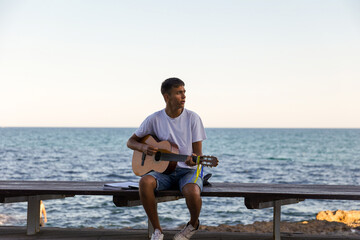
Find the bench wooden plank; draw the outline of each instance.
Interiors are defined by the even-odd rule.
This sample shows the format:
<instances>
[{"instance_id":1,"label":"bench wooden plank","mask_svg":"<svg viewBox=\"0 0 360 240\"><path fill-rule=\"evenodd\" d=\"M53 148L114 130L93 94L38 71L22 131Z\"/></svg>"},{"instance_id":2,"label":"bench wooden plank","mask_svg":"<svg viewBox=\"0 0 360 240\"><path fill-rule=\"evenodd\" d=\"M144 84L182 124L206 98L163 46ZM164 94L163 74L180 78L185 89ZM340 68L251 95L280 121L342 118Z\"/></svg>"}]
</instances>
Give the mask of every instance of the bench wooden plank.
<instances>
[{"instance_id":1,"label":"bench wooden plank","mask_svg":"<svg viewBox=\"0 0 360 240\"><path fill-rule=\"evenodd\" d=\"M263 198L286 199L290 198L311 199L332 199L355 200L360 200L360 186L352 185L312 185L290 184L273 184L251 183L212 183L212 187L205 187L201 195L205 197L236 197L259 198ZM138 190L104 190L103 185L109 182L81 182L59 181L0 181L0 197L9 196L21 196L47 194L76 195L113 195L122 196L126 198L138 198ZM180 192L176 190L158 191L158 197L167 196L181 196Z\"/></svg>"},{"instance_id":2,"label":"bench wooden plank","mask_svg":"<svg viewBox=\"0 0 360 240\"><path fill-rule=\"evenodd\" d=\"M261 209L266 208L275 207L275 202L277 202L281 204L282 206L284 205L295 204L301 202L299 201L304 201L304 199L299 199L295 198L291 199L282 199L278 200L272 199L268 199L254 198L256 199L249 198L245 198L245 202L244 200L245 206L249 209Z\"/></svg>"},{"instance_id":3,"label":"bench wooden plank","mask_svg":"<svg viewBox=\"0 0 360 240\"><path fill-rule=\"evenodd\" d=\"M113 196L113 203L118 207L130 207L142 205L142 204L139 198L137 199L127 199L121 196ZM159 203L163 202L174 201L178 200L183 197L177 196L165 196L163 197L156 197L156 202Z\"/></svg>"},{"instance_id":4,"label":"bench wooden plank","mask_svg":"<svg viewBox=\"0 0 360 240\"><path fill-rule=\"evenodd\" d=\"M31 196L17 196L13 197L4 197L2 202L0 199L1 204L2 203L7 203L24 202L28 202ZM68 197L74 197L74 195L41 195L41 200L61 199Z\"/></svg>"},{"instance_id":5,"label":"bench wooden plank","mask_svg":"<svg viewBox=\"0 0 360 240\"><path fill-rule=\"evenodd\" d=\"M246 183L212 183L212 187L204 189L204 195L208 196L227 197L263 197L267 196L275 198L295 198L318 199L333 199L356 200L360 200L360 186L352 185L323 185L279 184Z\"/></svg>"},{"instance_id":6,"label":"bench wooden plank","mask_svg":"<svg viewBox=\"0 0 360 240\"><path fill-rule=\"evenodd\" d=\"M266 197L263 195L273 196L279 198L294 198L304 196L304 198L343 199L360 199L359 195L360 191L359 187L343 186L321 186L308 185L304 186L298 185L274 185L233 183L225 184L215 183L210 187L205 187L202 195L205 196L228 197ZM0 182L0 195L15 195L53 194L64 194L87 195L116 195L120 196L126 194L126 198L138 198L137 190L103 190L103 182L41 182L12 182L10 185L9 182ZM161 191L158 196L180 196L179 191Z\"/></svg>"}]
</instances>

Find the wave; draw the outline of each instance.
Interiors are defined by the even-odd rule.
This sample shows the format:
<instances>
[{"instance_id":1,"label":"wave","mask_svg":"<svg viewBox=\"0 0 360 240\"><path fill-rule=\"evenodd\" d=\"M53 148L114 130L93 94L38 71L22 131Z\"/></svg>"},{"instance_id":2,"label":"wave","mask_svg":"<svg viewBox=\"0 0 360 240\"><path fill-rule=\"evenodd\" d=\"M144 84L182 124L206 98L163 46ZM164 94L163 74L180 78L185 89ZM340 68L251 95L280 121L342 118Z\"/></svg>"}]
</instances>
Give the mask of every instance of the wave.
<instances>
[{"instance_id":1,"label":"wave","mask_svg":"<svg viewBox=\"0 0 360 240\"><path fill-rule=\"evenodd\" d=\"M14 221L14 218L13 217L2 214L0 214L0 225L3 225L8 223Z\"/></svg>"},{"instance_id":2,"label":"wave","mask_svg":"<svg viewBox=\"0 0 360 240\"><path fill-rule=\"evenodd\" d=\"M288 161L292 161L292 159L290 158L284 158L274 157L265 158L268 160L273 160Z\"/></svg>"}]
</instances>

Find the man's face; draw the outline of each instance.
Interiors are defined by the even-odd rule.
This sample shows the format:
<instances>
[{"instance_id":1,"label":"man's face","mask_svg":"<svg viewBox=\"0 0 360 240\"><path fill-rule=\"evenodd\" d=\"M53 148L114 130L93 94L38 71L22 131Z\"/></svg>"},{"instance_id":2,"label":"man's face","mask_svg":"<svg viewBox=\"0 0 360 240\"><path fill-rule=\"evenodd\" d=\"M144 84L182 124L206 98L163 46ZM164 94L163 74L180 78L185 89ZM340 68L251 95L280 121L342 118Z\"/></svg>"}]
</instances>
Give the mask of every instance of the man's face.
<instances>
[{"instance_id":1,"label":"man's face","mask_svg":"<svg viewBox=\"0 0 360 240\"><path fill-rule=\"evenodd\" d=\"M178 87L174 87L171 89L169 94L166 94L165 99L166 103L171 106L177 108L184 108L185 102L185 97L186 99L185 93L186 91L183 85Z\"/></svg>"}]
</instances>

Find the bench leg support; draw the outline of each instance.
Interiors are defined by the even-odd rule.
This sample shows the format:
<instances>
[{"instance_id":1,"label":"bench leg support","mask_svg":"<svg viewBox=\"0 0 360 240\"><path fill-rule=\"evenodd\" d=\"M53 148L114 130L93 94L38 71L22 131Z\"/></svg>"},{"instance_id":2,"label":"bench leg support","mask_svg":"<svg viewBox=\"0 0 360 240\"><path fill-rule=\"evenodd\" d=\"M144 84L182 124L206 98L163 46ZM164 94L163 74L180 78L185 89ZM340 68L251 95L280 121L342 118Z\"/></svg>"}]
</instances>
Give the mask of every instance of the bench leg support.
<instances>
[{"instance_id":1,"label":"bench leg support","mask_svg":"<svg viewBox=\"0 0 360 240\"><path fill-rule=\"evenodd\" d=\"M280 240L280 232L281 212L281 206L284 205L299 203L300 201L304 201L304 199L292 198L286 199L258 198L245 198L245 204L248 209L261 209L266 208L273 207L274 211L273 216L273 239L276 240Z\"/></svg>"},{"instance_id":2,"label":"bench leg support","mask_svg":"<svg viewBox=\"0 0 360 240\"><path fill-rule=\"evenodd\" d=\"M274 208L273 225L273 239L276 240L280 240L280 231L281 213L281 202L279 201L275 201L274 204Z\"/></svg>"},{"instance_id":3,"label":"bench leg support","mask_svg":"<svg viewBox=\"0 0 360 240\"><path fill-rule=\"evenodd\" d=\"M28 201L27 221L27 235L33 235L40 231L40 201L38 197L36 196L29 196Z\"/></svg>"}]
</instances>

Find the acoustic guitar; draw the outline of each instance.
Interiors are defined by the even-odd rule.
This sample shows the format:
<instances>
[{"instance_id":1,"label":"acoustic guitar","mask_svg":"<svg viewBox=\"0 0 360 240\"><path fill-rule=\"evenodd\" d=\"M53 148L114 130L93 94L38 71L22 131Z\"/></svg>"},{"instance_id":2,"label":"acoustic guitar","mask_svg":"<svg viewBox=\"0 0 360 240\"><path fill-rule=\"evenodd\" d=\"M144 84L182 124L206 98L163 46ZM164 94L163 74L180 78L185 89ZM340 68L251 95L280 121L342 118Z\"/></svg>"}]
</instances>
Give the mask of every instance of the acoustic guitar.
<instances>
[{"instance_id":1,"label":"acoustic guitar","mask_svg":"<svg viewBox=\"0 0 360 240\"><path fill-rule=\"evenodd\" d=\"M168 141L157 141L152 135L147 135L140 140L140 142L150 145L159 149L155 154L151 156L139 151L135 150L133 154L132 163L132 167L133 171L137 176L141 176L153 170L162 173L168 174L174 171L178 162L185 162L189 156L179 154L179 150L176 144L172 143ZM211 167L216 167L218 164L218 159L213 156L200 156L199 163L204 166ZM197 163L197 156L191 156L193 162Z\"/></svg>"}]
</instances>

